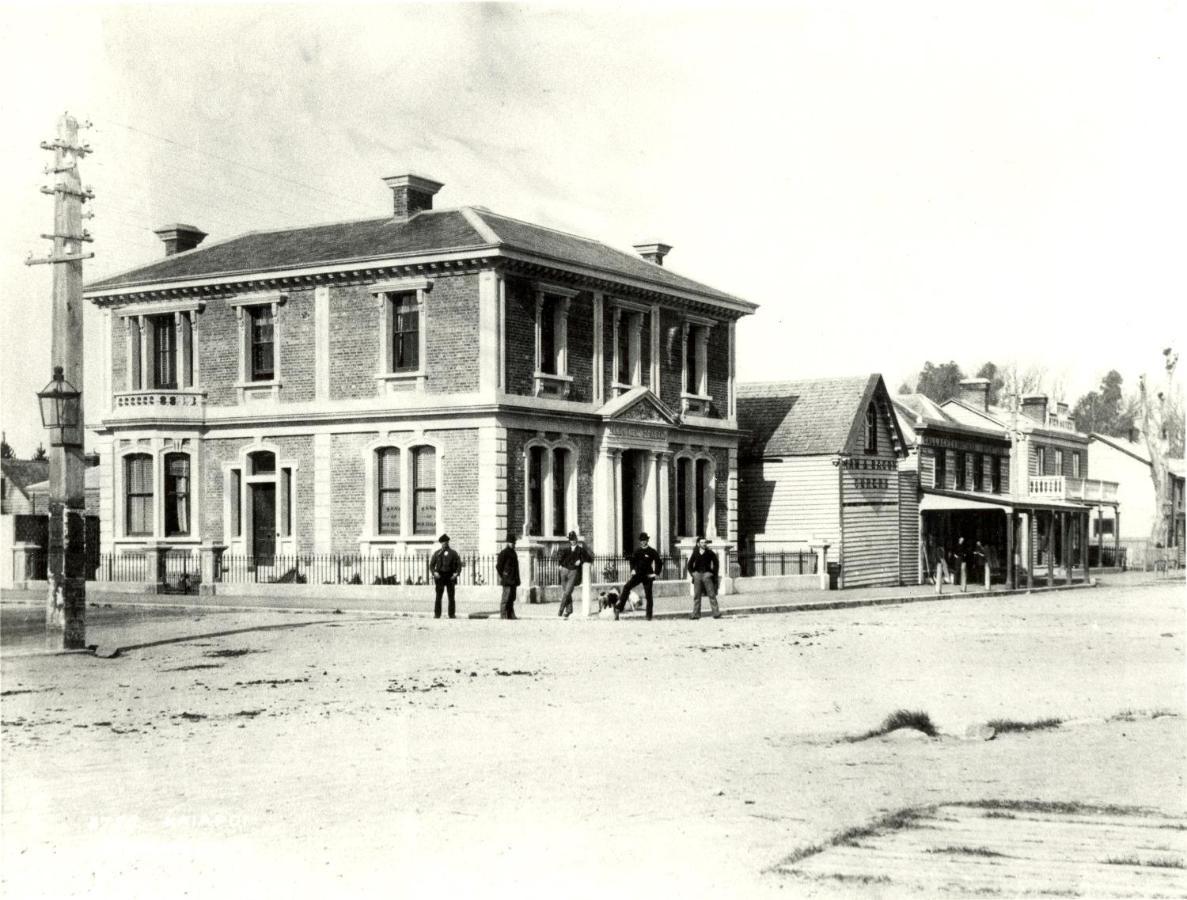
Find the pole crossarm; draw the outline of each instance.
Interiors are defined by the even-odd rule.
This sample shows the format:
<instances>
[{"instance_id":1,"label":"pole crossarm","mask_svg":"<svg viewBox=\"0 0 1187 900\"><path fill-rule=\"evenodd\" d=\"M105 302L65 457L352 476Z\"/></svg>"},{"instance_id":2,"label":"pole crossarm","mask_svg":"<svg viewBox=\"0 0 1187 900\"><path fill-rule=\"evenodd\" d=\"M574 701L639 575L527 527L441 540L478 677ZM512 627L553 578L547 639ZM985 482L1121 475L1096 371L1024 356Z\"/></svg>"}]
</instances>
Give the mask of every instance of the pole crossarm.
<instances>
[{"instance_id":1,"label":"pole crossarm","mask_svg":"<svg viewBox=\"0 0 1187 900\"><path fill-rule=\"evenodd\" d=\"M46 150L71 152L80 155L85 155L93 152L89 144L77 145L58 140L40 142L40 147Z\"/></svg>"},{"instance_id":2,"label":"pole crossarm","mask_svg":"<svg viewBox=\"0 0 1187 900\"><path fill-rule=\"evenodd\" d=\"M58 194L77 197L83 200L93 199L95 195L89 187L79 190L63 185L56 185L52 187L41 186L40 191L48 195L53 195Z\"/></svg>"},{"instance_id":3,"label":"pole crossarm","mask_svg":"<svg viewBox=\"0 0 1187 900\"><path fill-rule=\"evenodd\" d=\"M55 264L75 262L79 262L86 259L94 258L95 254L92 252L83 254L62 256L56 257L33 258L31 254L25 261L25 265L29 266L47 264Z\"/></svg>"},{"instance_id":4,"label":"pole crossarm","mask_svg":"<svg viewBox=\"0 0 1187 900\"><path fill-rule=\"evenodd\" d=\"M81 235L63 234L42 234L41 238L49 240L59 239L84 242L93 242L94 239L87 230L84 229Z\"/></svg>"}]
</instances>

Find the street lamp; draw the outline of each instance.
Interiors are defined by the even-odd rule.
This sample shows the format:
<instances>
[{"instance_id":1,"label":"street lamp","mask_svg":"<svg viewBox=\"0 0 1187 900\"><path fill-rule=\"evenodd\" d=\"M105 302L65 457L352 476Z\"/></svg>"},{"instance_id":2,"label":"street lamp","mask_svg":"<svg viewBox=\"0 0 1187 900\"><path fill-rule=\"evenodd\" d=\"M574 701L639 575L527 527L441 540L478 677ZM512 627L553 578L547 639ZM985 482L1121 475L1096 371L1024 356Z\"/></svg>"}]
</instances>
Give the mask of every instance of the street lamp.
<instances>
[{"instance_id":1,"label":"street lamp","mask_svg":"<svg viewBox=\"0 0 1187 900\"><path fill-rule=\"evenodd\" d=\"M37 393L43 426L50 431L50 446L55 447L83 447L81 403L81 393L69 382L64 379L62 366L55 366L52 380L43 390Z\"/></svg>"}]
</instances>

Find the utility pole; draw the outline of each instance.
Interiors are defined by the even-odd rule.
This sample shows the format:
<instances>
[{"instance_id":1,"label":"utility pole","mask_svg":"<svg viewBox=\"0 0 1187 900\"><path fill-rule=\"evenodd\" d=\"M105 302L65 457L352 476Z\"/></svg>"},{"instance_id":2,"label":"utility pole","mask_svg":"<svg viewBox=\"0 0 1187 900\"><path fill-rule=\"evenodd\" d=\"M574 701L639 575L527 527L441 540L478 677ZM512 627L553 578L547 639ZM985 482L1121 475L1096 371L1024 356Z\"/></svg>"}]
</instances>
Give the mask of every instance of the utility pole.
<instances>
[{"instance_id":1,"label":"utility pole","mask_svg":"<svg viewBox=\"0 0 1187 900\"><path fill-rule=\"evenodd\" d=\"M41 395L43 422L50 428L49 507L47 573L49 587L46 611L47 644L54 649L81 649L85 647L85 462L83 454L83 420L80 394L75 390L68 401L70 418L62 418L63 403L57 404L57 413L46 414L65 396L61 384L83 385L83 260L95 256L82 250L83 244L93 239L82 227L82 204L95 195L81 185L78 163L91 149L78 142L79 123L67 113L59 120L56 140L41 143L41 147L54 153L54 164L44 170L55 177L54 185L40 190L55 197L53 233L41 235L54 243L49 257L26 260L27 265L46 264L53 265L51 366L55 379ZM50 390L56 384L58 393Z\"/></svg>"}]
</instances>

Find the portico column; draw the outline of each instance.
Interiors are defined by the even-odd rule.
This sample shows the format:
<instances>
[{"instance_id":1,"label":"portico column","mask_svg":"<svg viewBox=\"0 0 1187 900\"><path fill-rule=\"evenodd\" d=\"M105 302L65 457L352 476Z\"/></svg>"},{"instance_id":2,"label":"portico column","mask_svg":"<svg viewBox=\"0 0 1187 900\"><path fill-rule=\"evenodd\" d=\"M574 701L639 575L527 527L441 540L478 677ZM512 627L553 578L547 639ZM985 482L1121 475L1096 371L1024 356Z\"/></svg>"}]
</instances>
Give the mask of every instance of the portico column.
<instances>
[{"instance_id":1,"label":"portico column","mask_svg":"<svg viewBox=\"0 0 1187 900\"><path fill-rule=\"evenodd\" d=\"M610 451L611 459L610 497L613 520L613 529L614 555L622 554L623 542L623 511L621 502L622 468L622 449L615 449Z\"/></svg>"},{"instance_id":2,"label":"portico column","mask_svg":"<svg viewBox=\"0 0 1187 900\"><path fill-rule=\"evenodd\" d=\"M1048 525L1045 546L1045 555L1047 563L1047 586L1050 587L1054 585L1054 536L1056 525L1056 513L1053 511L1048 511Z\"/></svg>"},{"instance_id":3,"label":"portico column","mask_svg":"<svg viewBox=\"0 0 1187 900\"><path fill-rule=\"evenodd\" d=\"M656 545L662 555L668 555L671 551L669 492L670 467L671 453L662 452L658 455L659 489L659 524L657 528Z\"/></svg>"},{"instance_id":4,"label":"portico column","mask_svg":"<svg viewBox=\"0 0 1187 900\"><path fill-rule=\"evenodd\" d=\"M1072 545L1071 536L1071 521L1072 515L1066 512L1061 514L1061 521L1063 560L1065 571L1065 583L1070 585L1072 581L1073 565Z\"/></svg>"},{"instance_id":5,"label":"portico column","mask_svg":"<svg viewBox=\"0 0 1187 900\"><path fill-rule=\"evenodd\" d=\"M658 540L658 498L657 494L658 470L658 452L648 451L643 498L643 530Z\"/></svg>"},{"instance_id":6,"label":"portico column","mask_svg":"<svg viewBox=\"0 0 1187 900\"><path fill-rule=\"evenodd\" d=\"M1034 570L1034 561L1035 557L1034 550L1035 535L1034 514L1033 510L1026 513L1025 536L1026 550L1025 548L1026 565L1027 591L1033 590Z\"/></svg>"},{"instance_id":7,"label":"portico column","mask_svg":"<svg viewBox=\"0 0 1187 900\"><path fill-rule=\"evenodd\" d=\"M716 464L714 460L707 465L704 502L705 514L705 536L713 540L717 539L716 524Z\"/></svg>"},{"instance_id":8,"label":"portico column","mask_svg":"<svg viewBox=\"0 0 1187 900\"><path fill-rule=\"evenodd\" d=\"M1014 513L1012 509L1008 508L1005 511L1007 521L1006 536L1006 590L1013 589L1015 586L1014 580L1015 576L1014 555L1014 532L1015 524Z\"/></svg>"},{"instance_id":9,"label":"portico column","mask_svg":"<svg viewBox=\"0 0 1187 900\"><path fill-rule=\"evenodd\" d=\"M1114 542L1115 564L1119 569L1121 566L1119 553L1120 549L1120 510L1118 506L1114 512L1115 527Z\"/></svg>"}]
</instances>

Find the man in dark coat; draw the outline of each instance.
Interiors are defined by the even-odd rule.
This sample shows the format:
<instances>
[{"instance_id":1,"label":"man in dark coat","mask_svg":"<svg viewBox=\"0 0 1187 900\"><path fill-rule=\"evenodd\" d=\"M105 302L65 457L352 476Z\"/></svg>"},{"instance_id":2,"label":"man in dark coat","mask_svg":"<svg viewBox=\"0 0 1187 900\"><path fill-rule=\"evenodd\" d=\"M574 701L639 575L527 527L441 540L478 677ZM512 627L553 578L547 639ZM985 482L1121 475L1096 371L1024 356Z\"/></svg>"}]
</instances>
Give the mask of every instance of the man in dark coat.
<instances>
[{"instance_id":1,"label":"man in dark coat","mask_svg":"<svg viewBox=\"0 0 1187 900\"><path fill-rule=\"evenodd\" d=\"M509 532L506 537L506 545L497 556L496 565L496 573L502 588L502 596L500 610L500 619L516 619L514 605L517 588L520 584L518 557L515 548L516 536Z\"/></svg>"},{"instance_id":2,"label":"man in dark coat","mask_svg":"<svg viewBox=\"0 0 1187 900\"><path fill-rule=\"evenodd\" d=\"M639 535L639 546L629 559L631 576L620 592L615 617L622 611L631 590L640 585L643 587L646 601L646 618L651 621L653 613L653 581L661 571L662 563L657 551L649 546L649 535L645 531Z\"/></svg>"},{"instance_id":3,"label":"man in dark coat","mask_svg":"<svg viewBox=\"0 0 1187 900\"><path fill-rule=\"evenodd\" d=\"M448 615L450 619L455 618L455 586L462 569L460 556L449 545L449 536L443 533L439 538L440 548L431 556L429 568L434 581L435 591L434 618L440 618L442 609L442 593L448 592Z\"/></svg>"},{"instance_id":4,"label":"man in dark coat","mask_svg":"<svg viewBox=\"0 0 1187 900\"><path fill-rule=\"evenodd\" d=\"M707 593L714 618L720 618L721 614L717 603L717 581L719 569L719 562L716 553L709 548L709 543L702 535L696 538L696 546L690 555L685 569L691 577L693 588L693 598L692 619L700 619L702 593Z\"/></svg>"},{"instance_id":5,"label":"man in dark coat","mask_svg":"<svg viewBox=\"0 0 1187 900\"><path fill-rule=\"evenodd\" d=\"M592 562L592 557L583 543L579 541L576 533L571 530L568 534L569 545L560 552L558 559L562 577L562 592L560 609L557 615L567 619L573 610L572 594L575 587L580 581L582 563Z\"/></svg>"}]
</instances>

